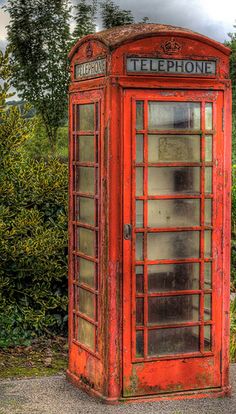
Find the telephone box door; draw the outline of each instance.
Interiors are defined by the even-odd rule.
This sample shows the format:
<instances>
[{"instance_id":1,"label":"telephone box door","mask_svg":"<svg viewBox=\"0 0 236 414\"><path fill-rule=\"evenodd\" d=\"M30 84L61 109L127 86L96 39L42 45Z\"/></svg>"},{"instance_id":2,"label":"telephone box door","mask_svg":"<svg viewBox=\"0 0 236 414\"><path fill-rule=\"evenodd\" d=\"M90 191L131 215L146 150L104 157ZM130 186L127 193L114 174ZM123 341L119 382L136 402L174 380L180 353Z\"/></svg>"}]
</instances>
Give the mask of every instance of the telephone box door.
<instances>
[{"instance_id":1,"label":"telephone box door","mask_svg":"<svg viewBox=\"0 0 236 414\"><path fill-rule=\"evenodd\" d=\"M221 339L222 297L222 256L223 168L223 121L222 116L223 92L211 91L156 91L124 90L124 97L124 204L124 218L123 319L123 397L221 387Z\"/></svg>"}]
</instances>

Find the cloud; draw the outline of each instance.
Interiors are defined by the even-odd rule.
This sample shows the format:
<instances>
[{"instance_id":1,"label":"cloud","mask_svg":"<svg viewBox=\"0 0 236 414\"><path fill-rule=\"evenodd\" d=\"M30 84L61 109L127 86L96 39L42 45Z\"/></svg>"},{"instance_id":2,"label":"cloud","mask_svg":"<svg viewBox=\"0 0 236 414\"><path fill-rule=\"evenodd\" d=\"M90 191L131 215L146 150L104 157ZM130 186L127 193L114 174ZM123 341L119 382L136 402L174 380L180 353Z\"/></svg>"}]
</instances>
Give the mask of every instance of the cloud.
<instances>
[{"instance_id":1,"label":"cloud","mask_svg":"<svg viewBox=\"0 0 236 414\"><path fill-rule=\"evenodd\" d=\"M150 22L175 25L191 29L222 42L226 39L227 33L233 30L233 25L236 18L236 0L226 0L222 1L218 0L214 0L214 4L210 7L211 0L137 0L116 0L116 3L122 8L131 10L136 20L139 21L145 16L149 17Z\"/></svg>"},{"instance_id":2,"label":"cloud","mask_svg":"<svg viewBox=\"0 0 236 414\"><path fill-rule=\"evenodd\" d=\"M7 33L6 27L9 23L9 14L5 11L1 9L0 10L0 40L2 41L6 39Z\"/></svg>"},{"instance_id":3,"label":"cloud","mask_svg":"<svg viewBox=\"0 0 236 414\"><path fill-rule=\"evenodd\" d=\"M175 25L185 27L210 37L218 41L223 42L227 37L227 33L233 31L233 27L236 17L236 0L150 0L115 0L113 1L123 9L131 9L136 21L141 21L144 16L148 16L151 22ZM4 41L7 35L6 26L9 22L9 14L4 10L0 8L0 41ZM101 31L101 18L96 21ZM6 0L0 0L0 6L6 3ZM76 4L79 0L71 0L72 4Z\"/></svg>"}]
</instances>

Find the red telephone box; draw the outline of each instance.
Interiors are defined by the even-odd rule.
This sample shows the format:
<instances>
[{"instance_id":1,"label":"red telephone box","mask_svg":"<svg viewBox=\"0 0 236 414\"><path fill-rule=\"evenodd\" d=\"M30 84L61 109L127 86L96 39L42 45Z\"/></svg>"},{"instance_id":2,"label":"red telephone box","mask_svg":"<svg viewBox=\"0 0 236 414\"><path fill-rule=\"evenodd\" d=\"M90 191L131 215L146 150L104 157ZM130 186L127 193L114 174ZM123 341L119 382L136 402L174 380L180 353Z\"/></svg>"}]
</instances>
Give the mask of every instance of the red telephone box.
<instances>
[{"instance_id":1,"label":"red telephone box","mask_svg":"<svg viewBox=\"0 0 236 414\"><path fill-rule=\"evenodd\" d=\"M228 380L229 358L229 291L230 269L230 235L231 93L229 75L229 49L218 42L186 29L171 26L152 24L137 24L111 29L85 37L77 42L70 53L72 81L70 87L70 189L69 240L69 360L68 377L81 388L111 403L176 398L208 397L228 395L230 389Z\"/></svg>"}]
</instances>

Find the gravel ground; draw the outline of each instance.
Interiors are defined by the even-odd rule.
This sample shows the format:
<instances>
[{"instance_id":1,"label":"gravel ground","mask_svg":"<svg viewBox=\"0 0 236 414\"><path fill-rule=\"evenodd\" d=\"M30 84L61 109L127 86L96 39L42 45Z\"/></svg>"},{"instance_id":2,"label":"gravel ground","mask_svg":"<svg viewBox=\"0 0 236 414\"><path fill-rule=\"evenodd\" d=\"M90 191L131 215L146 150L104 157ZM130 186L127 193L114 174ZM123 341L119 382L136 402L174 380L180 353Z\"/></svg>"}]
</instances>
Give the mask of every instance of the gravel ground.
<instances>
[{"instance_id":1,"label":"gravel ground","mask_svg":"<svg viewBox=\"0 0 236 414\"><path fill-rule=\"evenodd\" d=\"M131 404L115 406L104 405L100 401L90 397L68 383L64 376L58 376L42 378L0 381L0 414L94 414L96 413L109 414L194 414L198 413L205 414L236 414L236 364L231 365L231 382L233 389L232 398L227 398L192 400L172 401L151 403Z\"/></svg>"}]
</instances>

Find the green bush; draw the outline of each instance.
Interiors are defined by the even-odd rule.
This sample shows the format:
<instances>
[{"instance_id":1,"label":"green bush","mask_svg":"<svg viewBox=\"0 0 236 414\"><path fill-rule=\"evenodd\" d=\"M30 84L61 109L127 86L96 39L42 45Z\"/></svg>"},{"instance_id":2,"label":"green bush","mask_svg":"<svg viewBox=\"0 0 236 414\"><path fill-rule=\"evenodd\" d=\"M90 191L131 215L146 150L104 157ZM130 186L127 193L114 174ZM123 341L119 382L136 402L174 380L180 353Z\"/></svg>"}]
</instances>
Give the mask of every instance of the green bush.
<instances>
[{"instance_id":1,"label":"green bush","mask_svg":"<svg viewBox=\"0 0 236 414\"><path fill-rule=\"evenodd\" d=\"M230 354L231 360L232 362L236 362L236 298L231 302L231 306L230 310L231 320L230 331L231 335L230 336Z\"/></svg>"},{"instance_id":2,"label":"green bush","mask_svg":"<svg viewBox=\"0 0 236 414\"><path fill-rule=\"evenodd\" d=\"M10 169L2 184L2 200L0 206L0 255L2 259L2 264L0 272L0 306L8 307L10 315L20 315L19 323L24 325L24 330L37 334L41 334L49 329L57 333L66 329L67 311L67 180L67 166L56 159L45 161L37 161L26 158L22 155L14 163L10 163ZM0 338L1 336L1 320L0 322Z\"/></svg>"},{"instance_id":3,"label":"green bush","mask_svg":"<svg viewBox=\"0 0 236 414\"><path fill-rule=\"evenodd\" d=\"M10 76L9 55L8 50L4 56L0 51L0 74L5 83L0 83L0 193L0 334L0 347L25 343L32 337L46 333L62 333L66 330L67 322L67 166L57 159L50 158L44 159L32 159L26 151L27 144L35 135L35 119L27 119L26 113L17 107L9 107L6 102L9 88L8 81Z\"/></svg>"},{"instance_id":4,"label":"green bush","mask_svg":"<svg viewBox=\"0 0 236 414\"><path fill-rule=\"evenodd\" d=\"M51 153L51 148L46 133L45 128L40 121L39 118L36 126L35 131L29 139L24 143L24 148L28 156L33 159L40 159L42 158L47 159L49 154ZM57 140L55 148L55 156L59 158L63 161L67 162L68 158L68 125L59 127L57 134Z\"/></svg>"}]
</instances>

